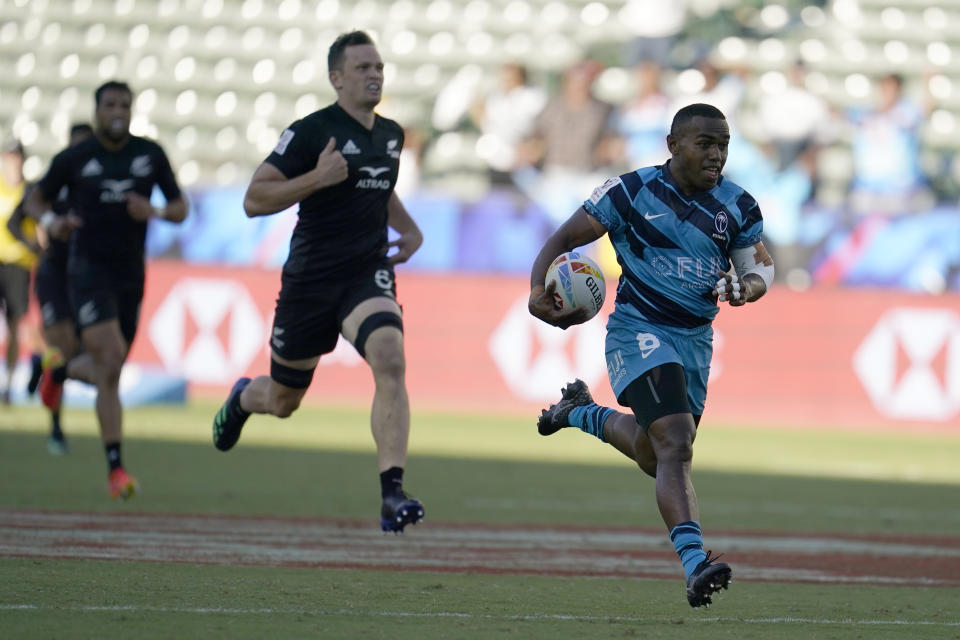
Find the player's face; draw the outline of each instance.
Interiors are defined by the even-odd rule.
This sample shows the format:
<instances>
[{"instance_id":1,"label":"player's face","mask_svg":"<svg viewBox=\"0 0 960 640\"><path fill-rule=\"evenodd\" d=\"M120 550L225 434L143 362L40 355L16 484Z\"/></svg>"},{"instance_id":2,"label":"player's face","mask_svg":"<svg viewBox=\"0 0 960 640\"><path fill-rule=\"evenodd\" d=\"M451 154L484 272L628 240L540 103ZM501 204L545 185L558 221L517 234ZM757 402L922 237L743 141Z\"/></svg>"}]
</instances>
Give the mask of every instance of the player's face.
<instances>
[{"instance_id":1,"label":"player's face","mask_svg":"<svg viewBox=\"0 0 960 640\"><path fill-rule=\"evenodd\" d=\"M128 92L118 89L111 89L103 92L99 103L97 104L95 114L98 130L110 140L116 142L124 140L129 134L131 115L132 96Z\"/></svg>"},{"instance_id":2,"label":"player's face","mask_svg":"<svg viewBox=\"0 0 960 640\"><path fill-rule=\"evenodd\" d=\"M372 110L381 100L384 74L383 70L384 66L376 47L372 45L355 45L346 47L341 68L331 72L330 79L340 99L350 106Z\"/></svg>"},{"instance_id":3,"label":"player's face","mask_svg":"<svg viewBox=\"0 0 960 640\"><path fill-rule=\"evenodd\" d=\"M669 135L667 141L672 156L670 166L671 173L682 190L688 194L709 190L716 186L727 158L730 137L729 128L725 119L695 116L675 135Z\"/></svg>"}]
</instances>

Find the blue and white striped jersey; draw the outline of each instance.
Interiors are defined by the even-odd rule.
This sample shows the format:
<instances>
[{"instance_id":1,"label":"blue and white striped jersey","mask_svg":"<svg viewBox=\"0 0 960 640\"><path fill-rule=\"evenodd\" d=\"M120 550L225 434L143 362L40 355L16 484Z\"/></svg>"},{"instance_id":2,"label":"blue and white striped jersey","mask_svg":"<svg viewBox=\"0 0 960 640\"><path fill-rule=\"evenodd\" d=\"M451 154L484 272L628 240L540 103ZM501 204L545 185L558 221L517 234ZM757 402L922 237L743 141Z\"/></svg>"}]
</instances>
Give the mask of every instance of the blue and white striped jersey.
<instances>
[{"instance_id":1,"label":"blue and white striped jersey","mask_svg":"<svg viewBox=\"0 0 960 640\"><path fill-rule=\"evenodd\" d=\"M762 216L756 200L735 183L721 177L717 185L708 191L689 196L683 195L669 171L668 164L642 168L609 180L595 190L583 207L607 229L622 270L616 301L617 306L629 305L648 321L671 326L690 328L708 324L715 316L719 308L711 295L720 271L729 269L729 250L749 247L760 241L762 233Z\"/></svg>"}]
</instances>

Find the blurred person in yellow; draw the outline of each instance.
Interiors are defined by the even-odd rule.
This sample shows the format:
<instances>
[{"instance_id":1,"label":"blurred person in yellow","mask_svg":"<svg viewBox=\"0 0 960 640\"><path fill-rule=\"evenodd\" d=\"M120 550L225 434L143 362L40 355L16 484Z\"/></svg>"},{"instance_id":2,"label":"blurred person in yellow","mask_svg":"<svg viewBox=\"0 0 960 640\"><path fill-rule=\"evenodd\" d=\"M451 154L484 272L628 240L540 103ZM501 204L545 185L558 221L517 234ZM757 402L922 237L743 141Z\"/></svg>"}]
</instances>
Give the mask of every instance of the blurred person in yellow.
<instances>
[{"instance_id":1,"label":"blurred person in yellow","mask_svg":"<svg viewBox=\"0 0 960 640\"><path fill-rule=\"evenodd\" d=\"M0 300L4 308L7 331L7 338L5 364L6 369L5 384L2 394L3 403L10 404L10 384L20 349L18 331L19 322L28 309L30 276L37 259L34 221L27 220L11 229L9 223L13 214L23 199L27 187L23 172L25 156L23 146L18 140L12 139L5 144L2 150L2 170L0 174L0 242Z\"/></svg>"}]
</instances>

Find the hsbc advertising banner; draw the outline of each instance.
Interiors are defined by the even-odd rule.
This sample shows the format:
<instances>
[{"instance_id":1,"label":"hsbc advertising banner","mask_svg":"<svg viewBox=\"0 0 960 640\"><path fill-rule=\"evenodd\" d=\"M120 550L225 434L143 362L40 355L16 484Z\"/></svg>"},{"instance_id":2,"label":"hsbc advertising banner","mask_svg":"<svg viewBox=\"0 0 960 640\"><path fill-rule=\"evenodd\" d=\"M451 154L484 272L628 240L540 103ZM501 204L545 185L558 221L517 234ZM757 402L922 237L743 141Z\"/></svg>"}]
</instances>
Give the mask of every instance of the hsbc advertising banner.
<instances>
[{"instance_id":1,"label":"hsbc advertising banner","mask_svg":"<svg viewBox=\"0 0 960 640\"><path fill-rule=\"evenodd\" d=\"M825 289L797 292L775 287L760 303L740 308L723 307L715 324L715 353L708 394L706 420L744 424L894 427L915 424L946 430L960 430L960 296L921 296L877 290ZM408 388L414 409L481 409L485 411L533 412L558 398L560 387L577 376L589 383L599 402L615 405L607 380L603 350L606 315L613 309L614 282L600 316L567 332L545 325L526 313L527 281L524 277L459 274L437 275L399 271L398 298L404 309ZM168 372L186 376L192 393L224 393L237 377L260 375L270 371L268 341L280 272L246 268L206 267L159 261L150 263L140 329L130 360L163 366ZM373 387L371 374L351 345L342 339L334 352L322 359L307 397L319 401L369 404Z\"/></svg>"}]
</instances>

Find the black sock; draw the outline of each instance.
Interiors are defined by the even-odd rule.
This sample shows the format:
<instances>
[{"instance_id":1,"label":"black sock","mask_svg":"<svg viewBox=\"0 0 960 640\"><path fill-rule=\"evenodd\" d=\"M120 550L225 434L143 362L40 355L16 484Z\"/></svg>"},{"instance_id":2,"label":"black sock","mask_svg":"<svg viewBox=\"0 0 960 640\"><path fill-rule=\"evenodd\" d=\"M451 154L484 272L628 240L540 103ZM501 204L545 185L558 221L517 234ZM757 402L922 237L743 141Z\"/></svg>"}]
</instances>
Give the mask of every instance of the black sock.
<instances>
[{"instance_id":1,"label":"black sock","mask_svg":"<svg viewBox=\"0 0 960 640\"><path fill-rule=\"evenodd\" d=\"M60 415L59 411L52 413L51 434L55 439L62 439L63 437L60 420Z\"/></svg>"},{"instance_id":2,"label":"black sock","mask_svg":"<svg viewBox=\"0 0 960 640\"><path fill-rule=\"evenodd\" d=\"M404 469L400 467L392 467L380 474L381 494L383 498L401 491L402 489L402 480Z\"/></svg>"},{"instance_id":3,"label":"black sock","mask_svg":"<svg viewBox=\"0 0 960 640\"><path fill-rule=\"evenodd\" d=\"M67 369L66 365L52 369L51 375L54 382L63 384L67 377Z\"/></svg>"},{"instance_id":4,"label":"black sock","mask_svg":"<svg viewBox=\"0 0 960 640\"><path fill-rule=\"evenodd\" d=\"M110 471L121 467L120 442L107 443L105 446L106 455Z\"/></svg>"}]
</instances>

